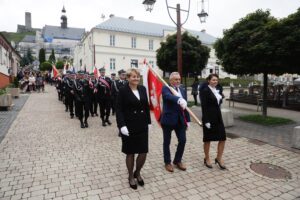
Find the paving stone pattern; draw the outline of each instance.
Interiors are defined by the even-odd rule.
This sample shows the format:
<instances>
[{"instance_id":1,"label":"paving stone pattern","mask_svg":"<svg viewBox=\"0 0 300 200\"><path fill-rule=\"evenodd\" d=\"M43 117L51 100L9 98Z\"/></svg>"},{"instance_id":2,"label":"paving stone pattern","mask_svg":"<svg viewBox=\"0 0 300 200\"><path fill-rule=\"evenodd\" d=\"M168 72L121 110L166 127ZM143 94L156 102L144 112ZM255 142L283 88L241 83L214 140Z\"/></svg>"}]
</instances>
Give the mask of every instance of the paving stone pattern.
<instances>
[{"instance_id":1,"label":"paving stone pattern","mask_svg":"<svg viewBox=\"0 0 300 200\"><path fill-rule=\"evenodd\" d=\"M23 106L26 102L28 98L28 94L21 94L19 98L14 98L13 101L14 106L13 106L11 110L5 111L0 111L0 144L3 139L5 135L9 129L11 125L17 116L20 110L21 110Z\"/></svg>"},{"instance_id":2,"label":"paving stone pattern","mask_svg":"<svg viewBox=\"0 0 300 200\"><path fill-rule=\"evenodd\" d=\"M149 140L149 152L146 163L141 173L144 178L145 186L135 191L129 188L125 163L125 156L121 152L121 141L117 134L116 122L112 116L113 125L105 128L101 127L100 118L89 118L90 129L79 129L79 121L75 119L70 119L68 114L64 112L64 107L62 103L57 101L57 97L53 87L47 87L48 93L42 94L31 94L25 105L10 128L0 146L0 200L25 199L31 200L52 199L66 200L71 199L86 199L90 200L107 199L140 199L144 200L157 199L212 199L235 199L239 200L248 199L295 199L300 196L300 157L298 153L293 152L266 144L258 145L251 143L245 138L227 139L224 159L229 170L221 171L214 164L212 169L206 168L203 164L202 131L196 124L192 124L187 133L187 139L184 160L188 168L185 172L176 169L174 173L168 173L164 168L162 150L162 131L154 121ZM292 176L292 180L275 180L258 175L251 171L249 165L254 162L268 163L282 167L290 172ZM171 150L173 157L177 142L175 135L172 136ZM216 142L211 145L211 159L216 157Z\"/></svg>"}]
</instances>

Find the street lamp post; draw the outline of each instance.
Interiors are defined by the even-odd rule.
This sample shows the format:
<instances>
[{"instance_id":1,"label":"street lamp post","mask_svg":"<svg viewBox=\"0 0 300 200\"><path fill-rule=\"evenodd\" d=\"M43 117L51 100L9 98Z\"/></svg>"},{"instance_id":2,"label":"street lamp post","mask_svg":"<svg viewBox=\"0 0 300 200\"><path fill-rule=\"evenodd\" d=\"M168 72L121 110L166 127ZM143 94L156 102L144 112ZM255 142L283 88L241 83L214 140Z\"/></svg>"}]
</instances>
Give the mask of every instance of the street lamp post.
<instances>
[{"instance_id":1,"label":"street lamp post","mask_svg":"<svg viewBox=\"0 0 300 200\"><path fill-rule=\"evenodd\" d=\"M168 5L168 0L166 0L166 3L168 14L171 19L176 26L177 28L177 68L180 75L182 78L182 45L181 28L186 22L189 16L190 6L190 0L189 1L188 6L188 10L181 9L179 4L176 5L176 8ZM146 11L150 11L150 13L153 9L154 3L157 1L155 0L144 0L143 3L145 5ZM202 12L198 14L201 23L203 22L201 21L205 22L205 20L208 15L204 10L204 8L202 7ZM175 23L175 21L170 14L169 8L170 9L175 9L177 14L177 20ZM187 14L187 16L183 23L181 23L181 14L180 16L181 11L186 12ZM202 0L202 5L203 7L204 5L204 0Z\"/></svg>"}]
</instances>

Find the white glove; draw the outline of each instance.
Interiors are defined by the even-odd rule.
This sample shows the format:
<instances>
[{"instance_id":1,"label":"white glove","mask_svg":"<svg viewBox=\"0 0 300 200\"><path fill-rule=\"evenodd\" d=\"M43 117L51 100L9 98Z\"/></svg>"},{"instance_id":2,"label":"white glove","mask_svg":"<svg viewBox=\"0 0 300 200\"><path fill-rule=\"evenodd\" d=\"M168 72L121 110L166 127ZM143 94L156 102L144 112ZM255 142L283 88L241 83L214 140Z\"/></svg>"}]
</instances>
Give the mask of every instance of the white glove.
<instances>
[{"instance_id":1,"label":"white glove","mask_svg":"<svg viewBox=\"0 0 300 200\"><path fill-rule=\"evenodd\" d=\"M128 136L129 136L129 132L126 126L123 126L123 128L122 126L120 130L123 135Z\"/></svg>"},{"instance_id":2,"label":"white glove","mask_svg":"<svg viewBox=\"0 0 300 200\"><path fill-rule=\"evenodd\" d=\"M148 124L148 131L149 133L152 129L152 124Z\"/></svg>"},{"instance_id":3,"label":"white glove","mask_svg":"<svg viewBox=\"0 0 300 200\"><path fill-rule=\"evenodd\" d=\"M209 123L205 123L205 125L209 130L211 128L211 124Z\"/></svg>"},{"instance_id":4,"label":"white glove","mask_svg":"<svg viewBox=\"0 0 300 200\"><path fill-rule=\"evenodd\" d=\"M179 98L177 103L180 105L183 110L185 110L187 106L187 103L185 99L181 98Z\"/></svg>"}]
</instances>

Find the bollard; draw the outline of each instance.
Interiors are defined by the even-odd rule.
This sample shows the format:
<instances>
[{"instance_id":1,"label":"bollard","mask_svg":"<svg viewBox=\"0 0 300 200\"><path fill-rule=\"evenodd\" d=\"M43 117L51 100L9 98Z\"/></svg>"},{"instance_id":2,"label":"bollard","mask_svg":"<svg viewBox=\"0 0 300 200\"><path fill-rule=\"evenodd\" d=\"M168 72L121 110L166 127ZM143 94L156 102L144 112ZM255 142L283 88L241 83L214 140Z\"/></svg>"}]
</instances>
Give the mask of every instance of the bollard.
<instances>
[{"instance_id":1,"label":"bollard","mask_svg":"<svg viewBox=\"0 0 300 200\"><path fill-rule=\"evenodd\" d=\"M221 110L223 122L224 123L224 127L229 127L234 125L234 122L233 115L232 111L228 109L222 108Z\"/></svg>"},{"instance_id":2,"label":"bollard","mask_svg":"<svg viewBox=\"0 0 300 200\"><path fill-rule=\"evenodd\" d=\"M294 127L292 139L292 147L295 148L300 149L300 126L295 126L297 127Z\"/></svg>"}]
</instances>

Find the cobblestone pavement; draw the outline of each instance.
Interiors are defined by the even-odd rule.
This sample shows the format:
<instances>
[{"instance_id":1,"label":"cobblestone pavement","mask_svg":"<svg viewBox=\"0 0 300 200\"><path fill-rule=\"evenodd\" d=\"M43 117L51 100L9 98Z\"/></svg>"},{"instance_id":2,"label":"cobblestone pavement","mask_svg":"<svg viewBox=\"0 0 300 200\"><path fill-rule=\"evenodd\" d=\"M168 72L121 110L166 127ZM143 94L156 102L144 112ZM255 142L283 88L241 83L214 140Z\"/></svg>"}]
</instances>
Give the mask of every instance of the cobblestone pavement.
<instances>
[{"instance_id":1,"label":"cobblestone pavement","mask_svg":"<svg viewBox=\"0 0 300 200\"><path fill-rule=\"evenodd\" d=\"M251 143L245 138L227 139L224 159L229 170L221 171L214 164L213 169L206 168L203 164L202 131L196 124L192 124L187 133L187 139L184 160L188 168L185 172L176 169L174 173L169 173L164 169L162 151L162 132L155 122L149 138L150 151L145 165L142 171L145 183L145 187L140 187L135 191L129 188L125 163L125 156L121 152L121 142L117 134L115 119L112 117L113 125L102 129L99 118L89 118L90 127L86 129L80 129L78 120L69 118L61 102L58 102L54 88L47 87L48 92L43 95L31 94L28 100L14 122L0 146L0 199L26 199L30 200L37 199L87 199L91 200L98 199L140 199L144 200L151 199L236 199L240 200L247 199L295 199L300 196L300 158L299 154L266 144L258 145ZM263 177L254 173L249 167L252 162L268 163L282 167L291 173L293 179L287 180L277 180ZM212 143L211 159L215 158L216 143ZM174 134L171 147L173 157L176 144Z\"/></svg>"},{"instance_id":2,"label":"cobblestone pavement","mask_svg":"<svg viewBox=\"0 0 300 200\"><path fill-rule=\"evenodd\" d=\"M27 100L28 98L28 94L22 94L18 97L20 98L14 98L13 101L14 106L13 106L11 110L7 111L0 111L0 144L8 130L20 111Z\"/></svg>"}]
</instances>

